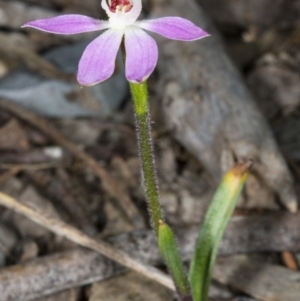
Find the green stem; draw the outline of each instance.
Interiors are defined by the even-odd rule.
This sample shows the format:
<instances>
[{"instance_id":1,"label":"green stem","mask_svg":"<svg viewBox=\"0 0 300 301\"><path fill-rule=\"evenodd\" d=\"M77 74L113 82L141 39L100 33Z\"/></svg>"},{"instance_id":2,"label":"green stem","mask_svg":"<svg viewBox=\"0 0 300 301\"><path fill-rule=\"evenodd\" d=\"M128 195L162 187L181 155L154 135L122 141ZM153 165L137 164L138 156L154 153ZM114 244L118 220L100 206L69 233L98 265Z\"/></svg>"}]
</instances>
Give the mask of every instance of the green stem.
<instances>
[{"instance_id":1,"label":"green stem","mask_svg":"<svg viewBox=\"0 0 300 301\"><path fill-rule=\"evenodd\" d=\"M147 86L146 81L140 84L130 83L130 87L133 99L136 122L139 150L141 160L143 183L149 206L149 209L152 221L153 227L157 236L160 222L163 220L163 216L160 205L157 180L155 169L155 164L153 152L153 147L151 135L151 128L149 108Z\"/></svg>"},{"instance_id":2,"label":"green stem","mask_svg":"<svg viewBox=\"0 0 300 301\"><path fill-rule=\"evenodd\" d=\"M157 236L159 248L174 281L178 294L178 300L183 301L192 301L189 282L180 255L175 236L167 224L163 223L163 217L160 205L158 187L155 169L155 165L152 140L151 135L151 127L147 88L146 82L139 84L130 83L130 87L133 98L139 149L141 161L143 181L145 191L148 202L148 206L152 221L153 227Z\"/></svg>"}]
</instances>

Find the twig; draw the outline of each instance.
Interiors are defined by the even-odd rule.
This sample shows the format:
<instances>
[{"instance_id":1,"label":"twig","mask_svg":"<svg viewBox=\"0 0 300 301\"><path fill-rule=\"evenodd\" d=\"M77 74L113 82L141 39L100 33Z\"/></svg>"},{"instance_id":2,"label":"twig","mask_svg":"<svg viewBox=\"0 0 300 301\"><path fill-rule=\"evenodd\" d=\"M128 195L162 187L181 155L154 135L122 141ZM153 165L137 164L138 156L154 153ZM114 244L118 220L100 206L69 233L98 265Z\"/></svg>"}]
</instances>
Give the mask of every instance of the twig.
<instances>
[{"instance_id":1,"label":"twig","mask_svg":"<svg viewBox=\"0 0 300 301\"><path fill-rule=\"evenodd\" d=\"M46 163L28 164L22 164L4 163L0 163L0 169L20 170L41 170L53 168L58 166L58 162L57 161L53 161L53 162Z\"/></svg>"},{"instance_id":2,"label":"twig","mask_svg":"<svg viewBox=\"0 0 300 301\"><path fill-rule=\"evenodd\" d=\"M87 250L80 249L78 250L65 252L49 256L45 256L38 259L13 266L7 267L0 270L0 289L1 301L23 301L34 300L53 294L60 292L64 290L89 284L98 281L102 281L114 275L118 275L122 270L121 266L116 264L97 253Z\"/></svg>"},{"instance_id":3,"label":"twig","mask_svg":"<svg viewBox=\"0 0 300 301\"><path fill-rule=\"evenodd\" d=\"M84 249L79 249L40 258L30 262L0 269L0 291L1 301L22 301L31 300L72 287L80 286L104 280L118 274L124 270L117 264L97 253ZM252 252L279 252L283 250L300 251L300 212L294 215L289 213L273 213L268 215L252 216L239 216L233 218L228 228L220 249L220 254L230 254ZM116 248L143 262L153 265L162 264L153 231L147 230L139 230L118 235L110 238L109 243ZM198 234L199 226L186 229L180 229L176 234L184 260L189 260L192 255L196 238ZM251 301L240 299L236 299L240 301Z\"/></svg>"},{"instance_id":4,"label":"twig","mask_svg":"<svg viewBox=\"0 0 300 301\"><path fill-rule=\"evenodd\" d=\"M63 236L72 241L80 245L91 249L102 254L110 259L151 279L165 286L170 289L174 290L174 286L173 283L169 277L153 267L139 262L123 252L116 249L105 242L101 241L97 241L84 234L84 233L72 227L60 220L47 216L42 212L36 209L33 209L19 202L13 198L1 192L0 193L0 204L16 212L26 216L28 218L58 235Z\"/></svg>"},{"instance_id":5,"label":"twig","mask_svg":"<svg viewBox=\"0 0 300 301\"><path fill-rule=\"evenodd\" d=\"M6 166L5 165L9 168L13 166L15 166L19 164L21 165L25 165L30 164L28 165L37 164L57 164L66 161L62 154L56 155L58 154L52 154L50 150L50 154L49 152L49 148L43 148L39 149L32 149L24 151L14 152L9 151L1 152L0 157L0 164L2 164L2 166Z\"/></svg>"},{"instance_id":6,"label":"twig","mask_svg":"<svg viewBox=\"0 0 300 301\"><path fill-rule=\"evenodd\" d=\"M12 168L11 169L4 173L0 176L0 184L4 183L5 182L12 177L18 174L22 169L23 168L21 168L17 166Z\"/></svg>"},{"instance_id":7,"label":"twig","mask_svg":"<svg viewBox=\"0 0 300 301\"><path fill-rule=\"evenodd\" d=\"M98 164L94 159L81 150L72 142L67 139L48 121L24 109L11 101L0 98L0 107L5 110L6 110L32 125L47 135L57 143L69 151L76 157L81 160L102 180L104 185L111 194L118 199L124 212L135 227L139 229L145 227L145 222L141 215L125 191L123 191L115 180L102 168Z\"/></svg>"},{"instance_id":8,"label":"twig","mask_svg":"<svg viewBox=\"0 0 300 301\"><path fill-rule=\"evenodd\" d=\"M297 261L293 253L292 253L288 251L285 251L281 253L282 260L287 267L291 270L297 271L298 270L298 266Z\"/></svg>"},{"instance_id":9,"label":"twig","mask_svg":"<svg viewBox=\"0 0 300 301\"><path fill-rule=\"evenodd\" d=\"M58 168L56 171L55 177L46 172L41 171L33 172L27 171L26 174L36 187L45 194L52 200L59 204L65 208L67 212L72 218L73 223L79 227L82 231L90 236L94 236L97 232L96 229L92 223L86 208L86 205L78 200L76 192L73 192L70 182L71 181L67 173L62 168Z\"/></svg>"}]
</instances>

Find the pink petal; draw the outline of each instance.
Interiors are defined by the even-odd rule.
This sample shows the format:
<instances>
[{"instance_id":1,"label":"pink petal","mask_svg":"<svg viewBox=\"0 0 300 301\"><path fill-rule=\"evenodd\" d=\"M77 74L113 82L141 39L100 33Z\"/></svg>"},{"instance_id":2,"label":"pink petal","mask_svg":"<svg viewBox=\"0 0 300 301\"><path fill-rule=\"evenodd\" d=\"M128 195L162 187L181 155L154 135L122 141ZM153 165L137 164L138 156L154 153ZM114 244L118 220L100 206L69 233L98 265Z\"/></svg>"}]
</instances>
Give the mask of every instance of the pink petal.
<instances>
[{"instance_id":1,"label":"pink petal","mask_svg":"<svg viewBox=\"0 0 300 301\"><path fill-rule=\"evenodd\" d=\"M117 30L109 29L102 34L88 45L83 54L79 63L79 66L77 78L78 82L83 85L94 85L103 81L111 77L113 73L115 68L115 64L116 56L122 40L123 34L123 30Z\"/></svg>"},{"instance_id":2,"label":"pink petal","mask_svg":"<svg viewBox=\"0 0 300 301\"><path fill-rule=\"evenodd\" d=\"M153 38L151 37L141 29L135 26L131 26L126 29L125 34L126 61L125 67L126 73L126 78L131 82L140 83L146 80L150 75L153 71L157 63L158 57L158 52L157 45Z\"/></svg>"},{"instance_id":3,"label":"pink petal","mask_svg":"<svg viewBox=\"0 0 300 301\"><path fill-rule=\"evenodd\" d=\"M170 39L179 40L190 41L200 39L209 36L209 34L188 20L178 17L165 17L161 18L142 21L134 24L144 29L157 33Z\"/></svg>"},{"instance_id":4,"label":"pink petal","mask_svg":"<svg viewBox=\"0 0 300 301\"><path fill-rule=\"evenodd\" d=\"M58 34L75 34L105 29L109 27L109 23L105 21L98 20L82 15L69 14L71 15L64 15L52 18L42 19L26 23L26 24L21 27L30 27L38 29L47 32Z\"/></svg>"}]
</instances>

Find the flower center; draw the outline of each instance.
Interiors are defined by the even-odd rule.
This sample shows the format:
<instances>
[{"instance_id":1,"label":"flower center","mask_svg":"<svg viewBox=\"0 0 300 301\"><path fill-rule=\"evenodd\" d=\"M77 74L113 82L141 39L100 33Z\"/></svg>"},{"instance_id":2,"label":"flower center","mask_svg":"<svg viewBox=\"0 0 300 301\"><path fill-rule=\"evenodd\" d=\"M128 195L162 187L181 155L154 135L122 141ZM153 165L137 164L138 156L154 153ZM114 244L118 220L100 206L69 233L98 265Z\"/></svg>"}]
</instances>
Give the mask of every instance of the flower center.
<instances>
[{"instance_id":1,"label":"flower center","mask_svg":"<svg viewBox=\"0 0 300 301\"><path fill-rule=\"evenodd\" d=\"M130 0L109 0L109 7L110 11L115 12L129 12L133 6Z\"/></svg>"}]
</instances>

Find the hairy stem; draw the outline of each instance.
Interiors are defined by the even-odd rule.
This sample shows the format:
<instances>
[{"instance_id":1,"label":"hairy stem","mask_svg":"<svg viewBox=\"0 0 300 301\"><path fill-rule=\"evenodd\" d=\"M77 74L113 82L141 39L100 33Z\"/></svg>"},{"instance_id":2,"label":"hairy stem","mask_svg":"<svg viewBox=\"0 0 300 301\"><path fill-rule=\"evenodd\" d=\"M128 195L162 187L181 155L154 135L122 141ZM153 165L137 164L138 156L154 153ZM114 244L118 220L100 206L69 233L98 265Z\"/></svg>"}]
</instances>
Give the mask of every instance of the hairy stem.
<instances>
[{"instance_id":1,"label":"hairy stem","mask_svg":"<svg viewBox=\"0 0 300 301\"><path fill-rule=\"evenodd\" d=\"M142 173L143 183L147 199L153 227L157 236L158 236L159 223L163 220L163 217L160 205L157 180L155 169L155 165L152 140L151 135L151 127L148 97L147 86L146 81L140 84L130 83L130 87L133 99L136 122L137 135L138 139L139 152L141 160Z\"/></svg>"},{"instance_id":2,"label":"hairy stem","mask_svg":"<svg viewBox=\"0 0 300 301\"><path fill-rule=\"evenodd\" d=\"M148 202L148 206L151 217L153 227L155 231L160 251L163 257L175 284L179 301L187 300L192 300L188 278L179 251L175 236L167 224L163 222L163 217L160 205L158 187L155 169L155 165L153 147L151 136L151 127L147 88L145 81L144 83L138 84L130 83L131 92L133 97L139 150L141 161L143 184Z\"/></svg>"}]
</instances>

